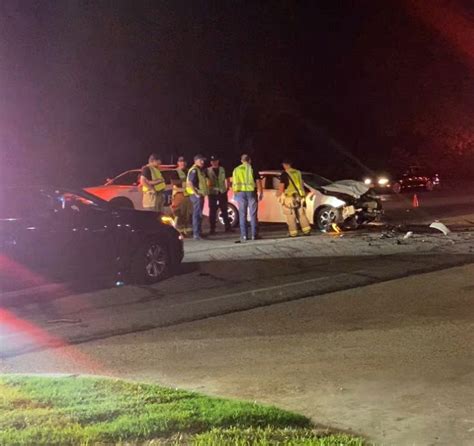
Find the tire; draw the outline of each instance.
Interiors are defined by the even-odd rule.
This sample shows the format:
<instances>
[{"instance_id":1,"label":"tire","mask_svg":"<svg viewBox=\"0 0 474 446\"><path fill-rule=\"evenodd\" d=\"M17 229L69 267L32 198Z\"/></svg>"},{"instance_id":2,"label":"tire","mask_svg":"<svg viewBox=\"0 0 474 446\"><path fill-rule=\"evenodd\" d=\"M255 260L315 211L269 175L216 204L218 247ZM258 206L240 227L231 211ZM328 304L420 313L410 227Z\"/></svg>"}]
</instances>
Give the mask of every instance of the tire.
<instances>
[{"instance_id":1,"label":"tire","mask_svg":"<svg viewBox=\"0 0 474 446\"><path fill-rule=\"evenodd\" d=\"M330 206L324 206L320 208L315 212L314 220L314 224L320 231L325 232L329 232L333 231L332 224L337 223L338 211L334 208Z\"/></svg>"},{"instance_id":2,"label":"tire","mask_svg":"<svg viewBox=\"0 0 474 446\"><path fill-rule=\"evenodd\" d=\"M397 194L401 193L402 189L401 184L398 182L397 182L392 185L392 191Z\"/></svg>"},{"instance_id":3,"label":"tire","mask_svg":"<svg viewBox=\"0 0 474 446\"><path fill-rule=\"evenodd\" d=\"M163 242L151 239L146 241L141 245L132 258L131 269L131 278L134 283L141 284L153 284L165 279L170 275L172 268L172 262L168 250Z\"/></svg>"},{"instance_id":4,"label":"tire","mask_svg":"<svg viewBox=\"0 0 474 446\"><path fill-rule=\"evenodd\" d=\"M425 185L425 189L430 192L434 190L434 186L433 182L428 180Z\"/></svg>"},{"instance_id":5,"label":"tire","mask_svg":"<svg viewBox=\"0 0 474 446\"><path fill-rule=\"evenodd\" d=\"M232 204L228 203L228 213L230 221L230 224L232 228L236 228L239 224L239 216L237 208ZM221 211L219 210L217 216L218 220L221 225L224 225L224 220Z\"/></svg>"},{"instance_id":6,"label":"tire","mask_svg":"<svg viewBox=\"0 0 474 446\"><path fill-rule=\"evenodd\" d=\"M123 197L118 197L109 201L109 202L113 207L120 208L134 209L134 206L132 201L127 198Z\"/></svg>"}]
</instances>

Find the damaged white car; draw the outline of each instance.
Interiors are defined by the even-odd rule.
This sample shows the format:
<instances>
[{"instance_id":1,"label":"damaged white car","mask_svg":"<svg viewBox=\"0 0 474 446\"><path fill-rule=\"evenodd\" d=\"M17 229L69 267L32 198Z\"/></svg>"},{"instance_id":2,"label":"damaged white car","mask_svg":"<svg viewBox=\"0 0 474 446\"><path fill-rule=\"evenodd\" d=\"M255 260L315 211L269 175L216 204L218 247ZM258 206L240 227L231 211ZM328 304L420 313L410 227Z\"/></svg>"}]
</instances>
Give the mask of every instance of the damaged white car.
<instances>
[{"instance_id":1,"label":"damaged white car","mask_svg":"<svg viewBox=\"0 0 474 446\"><path fill-rule=\"evenodd\" d=\"M369 187L362 182L351 180L346 180L333 182L314 173L302 172L307 193L306 202L308 219L313 226L322 231L332 231L334 223L341 227L348 227L355 228L362 224L376 220L382 213L382 203ZM260 176L263 182L264 192L263 200L259 203L258 214L258 221L266 223L283 223L287 221L277 196L282 171L261 171ZM238 206L230 190L228 211L232 226L238 226ZM223 223L221 215L218 219ZM207 205L204 213L207 215Z\"/></svg>"}]
</instances>

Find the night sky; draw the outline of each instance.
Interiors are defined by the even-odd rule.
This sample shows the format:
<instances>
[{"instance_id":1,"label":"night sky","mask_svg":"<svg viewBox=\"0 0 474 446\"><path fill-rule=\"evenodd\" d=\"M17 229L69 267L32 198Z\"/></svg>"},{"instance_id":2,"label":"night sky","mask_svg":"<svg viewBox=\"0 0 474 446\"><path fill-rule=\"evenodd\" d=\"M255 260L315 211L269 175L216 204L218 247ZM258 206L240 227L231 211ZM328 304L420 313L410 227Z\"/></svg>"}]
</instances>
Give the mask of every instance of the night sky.
<instances>
[{"instance_id":1,"label":"night sky","mask_svg":"<svg viewBox=\"0 0 474 446\"><path fill-rule=\"evenodd\" d=\"M474 41L463 26L474 21L471 1L277 1L271 2L205 1L1 1L0 6L0 140L3 177L27 170L42 181L91 185L128 168L141 167L151 151L161 153L166 163L183 154L190 158L196 153L220 154L229 168L236 164L242 151L250 151L262 167L277 167L284 153L291 153L299 165L329 176L343 176L364 166L376 168L385 166L395 146L413 153L436 143L439 127L473 128L474 104Z\"/></svg>"}]
</instances>

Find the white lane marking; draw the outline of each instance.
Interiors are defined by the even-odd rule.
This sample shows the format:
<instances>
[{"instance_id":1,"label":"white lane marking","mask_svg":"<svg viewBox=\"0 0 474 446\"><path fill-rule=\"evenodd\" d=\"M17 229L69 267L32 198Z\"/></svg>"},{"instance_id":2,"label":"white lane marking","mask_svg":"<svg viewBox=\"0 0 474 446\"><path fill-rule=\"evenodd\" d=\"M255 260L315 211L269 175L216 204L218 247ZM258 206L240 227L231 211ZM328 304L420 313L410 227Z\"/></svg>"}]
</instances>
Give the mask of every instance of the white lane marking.
<instances>
[{"instance_id":1,"label":"white lane marking","mask_svg":"<svg viewBox=\"0 0 474 446\"><path fill-rule=\"evenodd\" d=\"M364 270L358 270L350 273L341 273L333 275L304 280L293 282L251 290L245 291L216 296L208 298L191 301L176 304L169 306L172 308L188 305L198 304L208 302L226 299L230 298L244 295L249 294L253 296L258 293L270 291L300 285L317 282L326 279L336 279L339 277L348 277L367 272Z\"/></svg>"}]
</instances>

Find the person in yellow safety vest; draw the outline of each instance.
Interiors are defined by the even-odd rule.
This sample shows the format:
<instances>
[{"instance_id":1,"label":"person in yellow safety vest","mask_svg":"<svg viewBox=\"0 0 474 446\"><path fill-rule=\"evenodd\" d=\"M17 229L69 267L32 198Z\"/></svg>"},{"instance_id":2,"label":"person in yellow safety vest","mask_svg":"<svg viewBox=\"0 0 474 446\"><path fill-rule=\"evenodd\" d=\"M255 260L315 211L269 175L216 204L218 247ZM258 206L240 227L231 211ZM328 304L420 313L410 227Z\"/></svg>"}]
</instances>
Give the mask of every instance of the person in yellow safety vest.
<instances>
[{"instance_id":1,"label":"person in yellow safety vest","mask_svg":"<svg viewBox=\"0 0 474 446\"><path fill-rule=\"evenodd\" d=\"M248 241L247 226L247 215L250 214L251 239L255 240L259 238L258 233L258 223L257 218L258 208L258 204L263 198L263 189L261 180L258 175L258 170L254 171L251 162L250 155L244 154L241 157L241 164L234 169L232 180L232 187L235 198L238 204L239 210L240 239L237 243L242 243ZM258 190L258 201L256 193Z\"/></svg>"},{"instance_id":2,"label":"person in yellow safety vest","mask_svg":"<svg viewBox=\"0 0 474 446\"><path fill-rule=\"evenodd\" d=\"M194 165L189 170L187 175L186 190L191 201L193 210L192 215L192 220L193 238L196 240L202 240L202 221L204 202L205 197L209 195L208 180L204 169L205 161L205 157L199 154L194 157Z\"/></svg>"},{"instance_id":3,"label":"person in yellow safety vest","mask_svg":"<svg viewBox=\"0 0 474 446\"><path fill-rule=\"evenodd\" d=\"M140 179L140 184L143 195L143 207L145 210L149 210L157 212L162 212L164 207L165 199L164 194L166 187L165 181L160 170L161 161L161 157L154 153L149 156L148 164L142 168Z\"/></svg>"},{"instance_id":4,"label":"person in yellow safety vest","mask_svg":"<svg viewBox=\"0 0 474 446\"><path fill-rule=\"evenodd\" d=\"M217 210L220 209L226 232L231 232L231 227L228 212L228 199L227 195L228 189L228 185L225 170L220 164L220 159L216 156L211 156L210 161L211 166L207 170L207 174L209 181L209 195L208 199L209 205L210 235L215 234L216 230Z\"/></svg>"},{"instance_id":5,"label":"person in yellow safety vest","mask_svg":"<svg viewBox=\"0 0 474 446\"><path fill-rule=\"evenodd\" d=\"M308 219L306 215L306 194L302 175L300 171L292 167L292 162L288 159L283 161L282 165L284 170L280 178L280 184L278 192L281 204L283 208L283 212L286 216L290 238L298 236L298 222L304 235L309 235L311 232L311 227Z\"/></svg>"},{"instance_id":6,"label":"person in yellow safety vest","mask_svg":"<svg viewBox=\"0 0 474 446\"><path fill-rule=\"evenodd\" d=\"M183 156L180 156L177 161L177 166L176 171L178 176L178 180L173 186L172 203L172 207L174 214L176 217L176 228L184 235L188 235L192 233L192 205L189 194L186 190L187 182L187 172L188 174L187 164Z\"/></svg>"}]
</instances>

